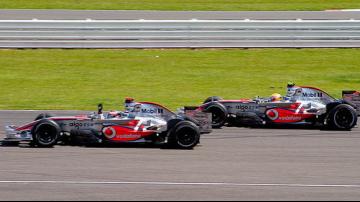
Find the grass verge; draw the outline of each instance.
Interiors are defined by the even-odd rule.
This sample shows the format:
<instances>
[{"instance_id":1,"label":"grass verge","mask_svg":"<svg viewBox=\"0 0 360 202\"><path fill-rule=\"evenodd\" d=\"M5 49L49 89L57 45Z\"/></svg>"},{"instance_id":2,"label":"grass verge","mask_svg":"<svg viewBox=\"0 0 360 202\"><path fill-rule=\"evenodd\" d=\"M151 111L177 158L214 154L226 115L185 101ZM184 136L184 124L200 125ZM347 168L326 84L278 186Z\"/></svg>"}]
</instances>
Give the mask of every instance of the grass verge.
<instances>
[{"instance_id":1,"label":"grass verge","mask_svg":"<svg viewBox=\"0 0 360 202\"><path fill-rule=\"evenodd\" d=\"M274 92L285 94L285 86L288 81L293 81L300 85L308 85L321 88L333 95L340 98L342 89L360 89L360 51L356 49L201 49L195 50L183 49L176 50L0 50L0 109L78 109L95 110L98 103L103 102L106 109L122 109L123 97L132 96L138 100L159 102L173 109L186 105L198 105L208 96L217 95L230 99L259 96L267 96Z\"/></svg>"},{"instance_id":2,"label":"grass verge","mask_svg":"<svg viewBox=\"0 0 360 202\"><path fill-rule=\"evenodd\" d=\"M257 11L282 10L315 10L338 9L360 8L360 2L357 0L318 0L314 1L308 0L100 0L30 0L2 0L0 3L0 9L78 9L111 10L196 10L209 11L213 10L230 11L259 10Z\"/></svg>"}]
</instances>

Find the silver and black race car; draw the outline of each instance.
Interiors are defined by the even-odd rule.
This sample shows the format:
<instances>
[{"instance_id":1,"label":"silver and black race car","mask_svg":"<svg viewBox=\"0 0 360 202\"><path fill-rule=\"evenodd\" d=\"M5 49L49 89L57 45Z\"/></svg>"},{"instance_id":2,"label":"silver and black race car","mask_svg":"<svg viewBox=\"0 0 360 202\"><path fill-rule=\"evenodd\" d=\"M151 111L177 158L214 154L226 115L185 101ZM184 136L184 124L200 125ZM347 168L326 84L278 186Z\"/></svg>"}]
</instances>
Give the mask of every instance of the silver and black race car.
<instances>
[{"instance_id":1,"label":"silver and black race car","mask_svg":"<svg viewBox=\"0 0 360 202\"><path fill-rule=\"evenodd\" d=\"M301 125L318 126L329 129L340 130L351 130L357 123L357 116L356 109L359 107L348 99L336 99L320 89L306 86L300 86L290 83L287 87L287 95L283 97L279 94L275 94L269 98L263 98L231 100L224 100L217 96L209 97L198 109L212 113L212 127L219 128L226 124L233 124L245 126L260 126L265 125L270 126ZM354 99L356 90L347 96Z\"/></svg>"},{"instance_id":2,"label":"silver and black race car","mask_svg":"<svg viewBox=\"0 0 360 202\"><path fill-rule=\"evenodd\" d=\"M183 149L190 149L194 147L199 143L201 133L211 133L211 115L209 114L185 108L181 113L174 113L165 107L156 103L146 102L136 102L131 98L125 100L125 111L111 111L107 113L103 113L102 105L99 105L98 112L85 115L62 117L58 117L45 114L41 114L33 121L21 126L6 126L6 136L2 144L11 143L28 142L39 147L52 147L60 141L75 145L88 145L112 143L137 143L142 142L155 143Z\"/></svg>"}]
</instances>

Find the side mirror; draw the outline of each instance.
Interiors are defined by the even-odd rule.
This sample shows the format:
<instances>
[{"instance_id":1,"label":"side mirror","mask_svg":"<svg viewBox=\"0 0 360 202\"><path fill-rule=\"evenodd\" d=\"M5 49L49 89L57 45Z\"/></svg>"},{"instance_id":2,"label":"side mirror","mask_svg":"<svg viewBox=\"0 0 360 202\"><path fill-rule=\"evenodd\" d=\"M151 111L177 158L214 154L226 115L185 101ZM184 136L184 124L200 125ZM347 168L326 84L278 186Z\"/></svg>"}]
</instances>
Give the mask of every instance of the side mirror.
<instances>
[{"instance_id":1,"label":"side mirror","mask_svg":"<svg viewBox=\"0 0 360 202\"><path fill-rule=\"evenodd\" d=\"M103 112L103 106L104 105L100 104L98 106L98 114L102 114Z\"/></svg>"}]
</instances>

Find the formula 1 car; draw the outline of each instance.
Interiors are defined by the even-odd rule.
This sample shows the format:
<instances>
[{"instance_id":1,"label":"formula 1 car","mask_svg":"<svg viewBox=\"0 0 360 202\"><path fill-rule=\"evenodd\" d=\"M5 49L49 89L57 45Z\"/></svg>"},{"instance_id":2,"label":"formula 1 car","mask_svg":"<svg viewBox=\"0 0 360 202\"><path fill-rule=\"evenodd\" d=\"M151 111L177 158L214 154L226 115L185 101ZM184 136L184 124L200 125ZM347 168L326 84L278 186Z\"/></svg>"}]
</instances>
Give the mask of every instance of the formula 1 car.
<instances>
[{"instance_id":1,"label":"formula 1 car","mask_svg":"<svg viewBox=\"0 0 360 202\"><path fill-rule=\"evenodd\" d=\"M357 123L356 105L346 100L335 99L325 92L317 88L304 86L296 86L291 82L287 87L287 93L285 97L275 101L268 98L263 98L232 100L224 100L217 96L209 97L198 109L212 113L212 124L213 128L220 128L225 124L229 124L251 126L260 126L265 125L269 126L277 125L300 124L323 127L328 129L339 130L351 130Z\"/></svg>"},{"instance_id":2,"label":"formula 1 car","mask_svg":"<svg viewBox=\"0 0 360 202\"><path fill-rule=\"evenodd\" d=\"M101 104L98 107L98 113L92 113L88 115L83 115L67 117L54 117L47 114L41 114L33 121L20 127L14 126L6 126L6 137L3 142L7 142L18 143L22 141L27 141L39 147L53 147L58 141L67 142L73 144L89 145L111 143L138 142L148 142L161 144L176 148L187 149L191 149L199 143L200 138L200 134L211 132L211 115L198 112L196 116L191 112L194 110L188 110L183 113L175 114L165 107L155 103L145 102L136 102L131 98L125 100L125 111L111 111L107 113L102 112L103 108Z\"/></svg>"}]
</instances>

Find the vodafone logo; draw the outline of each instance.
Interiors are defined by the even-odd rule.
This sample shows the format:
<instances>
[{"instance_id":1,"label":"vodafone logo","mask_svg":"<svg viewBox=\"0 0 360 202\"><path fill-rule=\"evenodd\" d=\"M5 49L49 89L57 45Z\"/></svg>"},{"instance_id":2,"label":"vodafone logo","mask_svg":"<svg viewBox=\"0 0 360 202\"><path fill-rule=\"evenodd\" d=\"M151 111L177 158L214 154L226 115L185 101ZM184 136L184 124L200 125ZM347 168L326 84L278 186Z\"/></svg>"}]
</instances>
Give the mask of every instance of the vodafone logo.
<instances>
[{"instance_id":1,"label":"vodafone logo","mask_svg":"<svg viewBox=\"0 0 360 202\"><path fill-rule=\"evenodd\" d=\"M267 111L266 114L269 119L273 121L277 119L278 119L279 116L278 111L275 110L275 109L271 109Z\"/></svg>"},{"instance_id":2,"label":"vodafone logo","mask_svg":"<svg viewBox=\"0 0 360 202\"><path fill-rule=\"evenodd\" d=\"M116 136L116 132L114 128L110 127L104 127L102 131L105 136L109 139L111 139L115 137Z\"/></svg>"}]
</instances>

